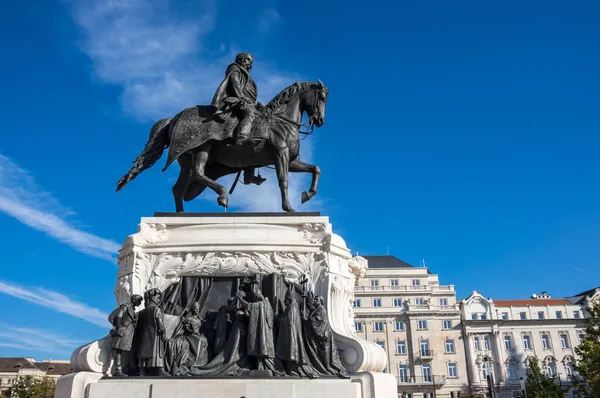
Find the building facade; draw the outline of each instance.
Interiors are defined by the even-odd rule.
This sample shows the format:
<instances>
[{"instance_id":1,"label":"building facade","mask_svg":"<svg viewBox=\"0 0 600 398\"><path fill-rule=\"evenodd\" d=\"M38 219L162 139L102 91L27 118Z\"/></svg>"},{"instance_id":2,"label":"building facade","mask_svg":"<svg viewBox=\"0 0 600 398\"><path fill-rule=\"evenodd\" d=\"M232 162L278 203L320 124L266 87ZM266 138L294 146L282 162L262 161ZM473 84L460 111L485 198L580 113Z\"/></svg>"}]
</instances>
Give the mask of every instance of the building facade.
<instances>
[{"instance_id":1,"label":"building facade","mask_svg":"<svg viewBox=\"0 0 600 398\"><path fill-rule=\"evenodd\" d=\"M19 357L4 357L0 359L0 394L13 386L19 377L30 376L38 378L49 377L55 380L61 376L72 372L70 361L66 360L51 360L37 361L33 358Z\"/></svg>"},{"instance_id":2,"label":"building facade","mask_svg":"<svg viewBox=\"0 0 600 398\"><path fill-rule=\"evenodd\" d=\"M496 389L505 392L504 396L516 396L522 392L521 378L525 378L525 371L528 361L536 360L545 374L554 378L570 395L569 379L573 372L573 366L577 360L574 349L585 337L584 310L576 299L552 298L547 294L534 295L529 299L507 300L495 300L483 297L479 292L475 291L461 303L463 331L469 378L472 391L484 391L488 383L489 374Z\"/></svg>"},{"instance_id":3,"label":"building facade","mask_svg":"<svg viewBox=\"0 0 600 398\"><path fill-rule=\"evenodd\" d=\"M387 372L397 377L399 397L426 398L459 397L468 385L468 379L464 345L461 339L462 330L460 306L457 300L453 285L440 285L437 275L430 273L428 269L415 267L393 256L364 256L368 261L368 269L365 276L358 281L355 287L355 297L354 308L356 334L383 347L388 355Z\"/></svg>"}]
</instances>

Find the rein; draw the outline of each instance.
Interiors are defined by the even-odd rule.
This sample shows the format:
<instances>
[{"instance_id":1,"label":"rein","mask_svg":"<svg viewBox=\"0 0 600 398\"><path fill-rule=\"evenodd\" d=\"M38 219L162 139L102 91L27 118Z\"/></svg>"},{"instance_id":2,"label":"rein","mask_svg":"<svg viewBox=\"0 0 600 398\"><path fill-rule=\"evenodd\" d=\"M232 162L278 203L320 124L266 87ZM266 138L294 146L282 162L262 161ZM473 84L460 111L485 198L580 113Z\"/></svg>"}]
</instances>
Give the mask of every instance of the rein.
<instances>
[{"instance_id":1,"label":"rein","mask_svg":"<svg viewBox=\"0 0 600 398\"><path fill-rule=\"evenodd\" d=\"M314 130L314 123L310 120L309 120L304 123L299 123L287 117L280 114L274 114L273 116L296 126L299 128L303 127L307 129L310 129L310 131L303 131L299 130L299 134L309 135L313 134Z\"/></svg>"}]
</instances>

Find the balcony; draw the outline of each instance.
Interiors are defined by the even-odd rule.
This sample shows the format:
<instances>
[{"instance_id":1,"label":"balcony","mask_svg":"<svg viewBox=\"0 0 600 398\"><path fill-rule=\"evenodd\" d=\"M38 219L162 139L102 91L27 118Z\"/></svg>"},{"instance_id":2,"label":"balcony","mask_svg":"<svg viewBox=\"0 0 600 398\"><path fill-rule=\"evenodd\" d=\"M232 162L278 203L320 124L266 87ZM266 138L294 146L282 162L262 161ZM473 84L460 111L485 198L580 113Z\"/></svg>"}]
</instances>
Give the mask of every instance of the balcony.
<instances>
[{"instance_id":1,"label":"balcony","mask_svg":"<svg viewBox=\"0 0 600 398\"><path fill-rule=\"evenodd\" d=\"M454 286L452 285L445 286L431 285L404 285L400 286L355 286L354 289L355 292L435 292L454 292Z\"/></svg>"},{"instance_id":2,"label":"balcony","mask_svg":"<svg viewBox=\"0 0 600 398\"><path fill-rule=\"evenodd\" d=\"M415 355L415 357L421 360L425 361L429 361L433 359L434 355L434 354L433 350L429 350L421 349Z\"/></svg>"},{"instance_id":3,"label":"balcony","mask_svg":"<svg viewBox=\"0 0 600 398\"><path fill-rule=\"evenodd\" d=\"M428 385L441 386L446 384L446 375L432 375L430 376L398 376L398 385Z\"/></svg>"}]
</instances>

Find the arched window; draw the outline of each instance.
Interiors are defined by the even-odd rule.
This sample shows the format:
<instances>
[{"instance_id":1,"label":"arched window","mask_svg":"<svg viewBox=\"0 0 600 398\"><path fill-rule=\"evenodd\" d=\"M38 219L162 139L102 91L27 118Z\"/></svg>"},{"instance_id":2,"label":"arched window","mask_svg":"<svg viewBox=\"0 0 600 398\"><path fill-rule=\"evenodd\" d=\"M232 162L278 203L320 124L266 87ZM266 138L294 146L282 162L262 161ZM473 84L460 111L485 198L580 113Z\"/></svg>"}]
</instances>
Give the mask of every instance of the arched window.
<instances>
[{"instance_id":1,"label":"arched window","mask_svg":"<svg viewBox=\"0 0 600 398\"><path fill-rule=\"evenodd\" d=\"M555 377L557 373L556 364L556 359L552 356L548 356L544 359L543 364L543 373L548 377Z\"/></svg>"},{"instance_id":2,"label":"arched window","mask_svg":"<svg viewBox=\"0 0 600 398\"><path fill-rule=\"evenodd\" d=\"M505 361L506 373L509 380L513 380L518 378L518 370L517 361L513 358L515 357L510 357Z\"/></svg>"},{"instance_id":3,"label":"arched window","mask_svg":"<svg viewBox=\"0 0 600 398\"><path fill-rule=\"evenodd\" d=\"M573 356L568 355L563 358L562 363L564 367L565 371L565 374L569 377L573 375L574 371L573 367L575 364L575 360Z\"/></svg>"}]
</instances>

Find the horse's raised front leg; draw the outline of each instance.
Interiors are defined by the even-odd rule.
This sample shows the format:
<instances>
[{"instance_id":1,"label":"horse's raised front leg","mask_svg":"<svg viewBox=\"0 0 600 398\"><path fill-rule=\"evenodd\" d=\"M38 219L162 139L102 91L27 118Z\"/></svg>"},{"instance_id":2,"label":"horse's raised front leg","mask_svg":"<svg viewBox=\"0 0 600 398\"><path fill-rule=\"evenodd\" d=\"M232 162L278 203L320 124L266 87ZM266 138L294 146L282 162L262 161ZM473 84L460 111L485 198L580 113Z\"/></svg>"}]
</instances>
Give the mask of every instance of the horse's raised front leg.
<instances>
[{"instance_id":1,"label":"horse's raised front leg","mask_svg":"<svg viewBox=\"0 0 600 398\"><path fill-rule=\"evenodd\" d=\"M218 204L224 208L228 208L228 198L227 189L205 175L205 167L208 160L211 147L210 145L206 145L199 148L192 158L194 158L190 178L197 181L213 190L219 195L217 199Z\"/></svg>"},{"instance_id":2,"label":"horse's raised front leg","mask_svg":"<svg viewBox=\"0 0 600 398\"><path fill-rule=\"evenodd\" d=\"M289 166L289 172L308 172L312 173L312 179L311 186L308 192L302 192L302 203L304 203L311 199L317 192L318 187L318 183L321 171L318 166L306 163L299 160L294 160Z\"/></svg>"},{"instance_id":3,"label":"horse's raised front leg","mask_svg":"<svg viewBox=\"0 0 600 398\"><path fill-rule=\"evenodd\" d=\"M289 202L288 193L288 185L289 159L289 150L286 148L280 149L276 156L276 172L279 184L281 195L282 205L282 209L287 212L293 212L295 211L291 206Z\"/></svg>"},{"instance_id":4,"label":"horse's raised front leg","mask_svg":"<svg viewBox=\"0 0 600 398\"><path fill-rule=\"evenodd\" d=\"M188 184L192 162L192 156L188 154L184 154L178 158L178 162L180 167L180 172L177 180L172 189L174 199L176 208L176 212L184 212L183 201L183 196Z\"/></svg>"}]
</instances>

